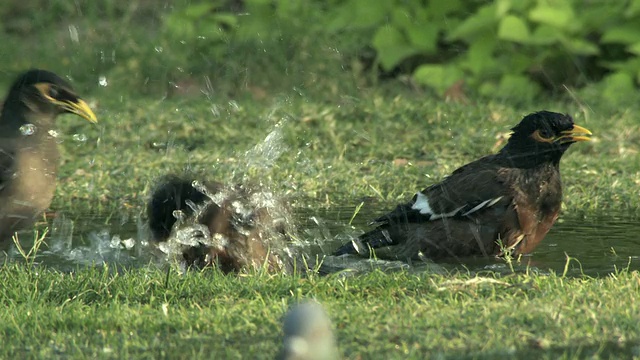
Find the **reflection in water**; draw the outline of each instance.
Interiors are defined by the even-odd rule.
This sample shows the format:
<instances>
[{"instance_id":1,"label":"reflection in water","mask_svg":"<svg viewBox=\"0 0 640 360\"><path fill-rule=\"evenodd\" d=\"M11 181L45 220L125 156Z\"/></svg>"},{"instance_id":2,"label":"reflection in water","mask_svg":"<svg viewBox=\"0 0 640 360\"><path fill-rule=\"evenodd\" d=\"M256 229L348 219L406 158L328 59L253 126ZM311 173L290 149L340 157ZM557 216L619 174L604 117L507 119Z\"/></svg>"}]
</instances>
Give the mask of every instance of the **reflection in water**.
<instances>
[{"instance_id":1,"label":"reflection in water","mask_svg":"<svg viewBox=\"0 0 640 360\"><path fill-rule=\"evenodd\" d=\"M602 276L623 269L640 270L640 222L636 217L607 214L607 216L587 215L579 217L563 216L532 255L523 257L520 262L512 264L516 271L553 272L562 275L567 265L567 257L571 258L567 270L568 275ZM52 232L46 241L48 246L41 249L37 262L64 270L74 270L78 265L109 264L128 266L145 266L152 262L157 262L156 251L148 242L149 234L142 219L120 221L105 227L105 220L90 216L72 221L59 214L52 225ZM315 210L311 206L305 209L296 209L295 215L299 229L300 239L296 244L312 257L328 254L345 242L366 230L366 220L372 218L376 214L360 212L352 225L348 225L354 210L350 207ZM344 274L365 272L375 268L383 270L401 269L442 273L453 270L477 272L488 271L507 273L512 271L509 265L502 260L490 258L468 258L435 263L423 262L409 264L402 262L359 258L354 256L326 256L323 261L323 271L351 270ZM9 255L15 259L21 257L14 251ZM368 208L379 209L385 205L375 205ZM25 242L22 246L29 247L31 243Z\"/></svg>"}]
</instances>

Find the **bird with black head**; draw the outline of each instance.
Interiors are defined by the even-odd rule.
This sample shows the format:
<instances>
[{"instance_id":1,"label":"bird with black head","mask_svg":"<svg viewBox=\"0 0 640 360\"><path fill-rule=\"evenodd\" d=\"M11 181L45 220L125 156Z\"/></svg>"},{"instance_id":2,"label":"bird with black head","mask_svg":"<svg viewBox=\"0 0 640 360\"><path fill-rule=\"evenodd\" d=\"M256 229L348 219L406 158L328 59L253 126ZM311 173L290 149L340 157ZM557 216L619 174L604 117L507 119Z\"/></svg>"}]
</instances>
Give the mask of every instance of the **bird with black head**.
<instances>
[{"instance_id":1,"label":"bird with black head","mask_svg":"<svg viewBox=\"0 0 640 360\"><path fill-rule=\"evenodd\" d=\"M147 204L148 223L152 242L171 258L177 259L184 268L214 266L226 273L265 268L271 272L289 271L290 257L285 245L294 231L286 219L284 204L270 195L265 198L266 193L241 184L226 185L215 182L202 182L190 177L171 175L166 175L158 180Z\"/></svg>"},{"instance_id":2,"label":"bird with black head","mask_svg":"<svg viewBox=\"0 0 640 360\"><path fill-rule=\"evenodd\" d=\"M52 72L35 69L21 74L13 83L4 102L0 116L0 247L8 247L15 232L28 229L50 204L55 193L57 170L60 155L57 146L56 134L54 128L57 116L66 113L76 114L92 123L98 122L96 116L85 101L76 94L69 83Z\"/></svg>"},{"instance_id":3,"label":"bird with black head","mask_svg":"<svg viewBox=\"0 0 640 360\"><path fill-rule=\"evenodd\" d=\"M356 254L370 256L373 248L377 257L403 260L427 258L438 259L451 257L503 255L507 253L514 255L531 253L543 239L558 218L562 200L562 186L559 167L560 159L572 143L590 140L591 131L575 124L569 115L546 111L541 111L526 116L514 127L507 143L498 153L483 157L459 168L440 182L432 185L419 192L407 203L399 205L392 211L374 220L375 228L339 248L333 255Z\"/></svg>"}]
</instances>

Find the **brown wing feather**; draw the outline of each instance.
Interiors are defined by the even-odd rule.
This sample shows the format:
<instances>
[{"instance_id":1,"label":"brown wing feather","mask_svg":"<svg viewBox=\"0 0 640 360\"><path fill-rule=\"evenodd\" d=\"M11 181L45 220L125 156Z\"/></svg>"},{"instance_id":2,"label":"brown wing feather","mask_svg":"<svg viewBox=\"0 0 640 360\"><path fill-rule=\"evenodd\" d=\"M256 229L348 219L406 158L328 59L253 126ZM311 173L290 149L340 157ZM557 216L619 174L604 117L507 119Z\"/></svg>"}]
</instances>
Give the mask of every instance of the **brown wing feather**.
<instances>
[{"instance_id":1,"label":"brown wing feather","mask_svg":"<svg viewBox=\"0 0 640 360\"><path fill-rule=\"evenodd\" d=\"M364 234L354 243L347 243L333 254L339 255L346 253L367 253L369 247L375 249L394 245L398 245L392 258L414 257L419 252L431 258L477 254L495 254L496 239L504 227L502 221L509 210L513 210L512 197L499 163L495 161L493 156L488 156L462 167L441 182L425 189L422 193L427 195L431 209L436 214L451 213L455 211L455 215L437 218L424 215L412 207L416 200L416 196L411 202L400 205L393 211L377 219L378 228ZM466 211L472 210L475 206L492 199L499 199L496 204L465 215ZM375 250L379 257L383 257L384 250ZM517 219L511 221L517 225Z\"/></svg>"},{"instance_id":2,"label":"brown wing feather","mask_svg":"<svg viewBox=\"0 0 640 360\"><path fill-rule=\"evenodd\" d=\"M473 208L484 201L508 195L508 188L504 183L499 172L501 168L498 163L494 161L495 156L487 156L464 166L458 169L440 182L422 190L422 194L427 196L432 211L437 214L446 214L460 209L462 213ZM432 220L429 214L422 214L412 207L416 201L415 195L410 202L399 205L392 211L373 221L379 225L405 223L418 223Z\"/></svg>"}]
</instances>

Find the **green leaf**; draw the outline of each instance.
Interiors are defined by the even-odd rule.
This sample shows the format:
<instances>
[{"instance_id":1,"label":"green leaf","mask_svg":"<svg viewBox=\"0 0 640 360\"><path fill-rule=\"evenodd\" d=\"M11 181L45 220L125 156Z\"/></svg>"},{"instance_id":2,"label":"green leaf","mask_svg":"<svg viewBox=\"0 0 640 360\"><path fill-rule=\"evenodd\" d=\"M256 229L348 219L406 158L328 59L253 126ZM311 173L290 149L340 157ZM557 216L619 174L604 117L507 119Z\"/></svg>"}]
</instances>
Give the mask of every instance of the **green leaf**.
<instances>
[{"instance_id":1,"label":"green leaf","mask_svg":"<svg viewBox=\"0 0 640 360\"><path fill-rule=\"evenodd\" d=\"M627 51L636 55L640 56L640 42L637 42L637 43L630 45L627 47Z\"/></svg>"},{"instance_id":2,"label":"green leaf","mask_svg":"<svg viewBox=\"0 0 640 360\"><path fill-rule=\"evenodd\" d=\"M529 44L542 45L549 45L558 42L561 38L559 34L557 29L545 24L542 24L537 27L531 35L529 39Z\"/></svg>"},{"instance_id":3,"label":"green leaf","mask_svg":"<svg viewBox=\"0 0 640 360\"><path fill-rule=\"evenodd\" d=\"M498 87L496 83L492 81L485 81L480 84L480 85L478 90L479 94L485 97L492 98L494 98Z\"/></svg>"},{"instance_id":4,"label":"green leaf","mask_svg":"<svg viewBox=\"0 0 640 360\"><path fill-rule=\"evenodd\" d=\"M595 30L600 33L604 30L613 25L620 23L624 16L623 14L625 6L624 1L599 1L597 2L592 2L587 6L581 7L578 16L581 24L586 24L586 31Z\"/></svg>"},{"instance_id":5,"label":"green leaf","mask_svg":"<svg viewBox=\"0 0 640 360\"><path fill-rule=\"evenodd\" d=\"M541 3L529 12L529 19L535 22L546 24L565 29L574 28L573 24L577 21L573 10L568 2L564 2L553 2L558 6L551 6L547 4Z\"/></svg>"},{"instance_id":6,"label":"green leaf","mask_svg":"<svg viewBox=\"0 0 640 360\"><path fill-rule=\"evenodd\" d=\"M418 52L417 49L409 45L405 37L393 26L383 26L378 29L372 42L374 48L376 49L378 58L382 66L386 70L391 70L396 66L404 59Z\"/></svg>"},{"instance_id":7,"label":"green leaf","mask_svg":"<svg viewBox=\"0 0 640 360\"><path fill-rule=\"evenodd\" d=\"M434 26L427 24L412 24L404 29L407 34L411 44L423 52L428 53L435 53L437 45L438 28Z\"/></svg>"},{"instance_id":8,"label":"green leaf","mask_svg":"<svg viewBox=\"0 0 640 360\"><path fill-rule=\"evenodd\" d=\"M624 15L629 18L633 17L639 14L640 14L640 0L631 0L627 9L626 10Z\"/></svg>"},{"instance_id":9,"label":"green leaf","mask_svg":"<svg viewBox=\"0 0 640 360\"><path fill-rule=\"evenodd\" d=\"M497 62L493 55L493 53L496 47L497 39L493 36L487 36L484 38L478 39L472 43L466 53L466 57L463 63L465 69L469 69L473 74L477 75L489 72L499 71Z\"/></svg>"},{"instance_id":10,"label":"green leaf","mask_svg":"<svg viewBox=\"0 0 640 360\"><path fill-rule=\"evenodd\" d=\"M631 44L640 42L640 24L636 22L631 23L621 24L608 29L604 32L600 41L603 43L614 43Z\"/></svg>"},{"instance_id":11,"label":"green leaf","mask_svg":"<svg viewBox=\"0 0 640 360\"><path fill-rule=\"evenodd\" d=\"M635 87L633 77L628 73L619 71L612 74L610 74L603 78L602 83L604 90L601 92L603 101L613 104L619 103L625 100L624 97L629 95L627 94L635 94L637 91Z\"/></svg>"},{"instance_id":12,"label":"green leaf","mask_svg":"<svg viewBox=\"0 0 640 360\"><path fill-rule=\"evenodd\" d=\"M464 74L461 69L454 65L437 65L427 64L419 67L414 71L413 76L414 79L417 83L425 85L433 89L440 95L444 95L445 91L449 89L453 84L464 77Z\"/></svg>"},{"instance_id":13,"label":"green leaf","mask_svg":"<svg viewBox=\"0 0 640 360\"><path fill-rule=\"evenodd\" d=\"M194 4L187 6L184 13L186 17L193 19L201 18L211 13L215 6L207 2L202 2L204 3Z\"/></svg>"},{"instance_id":14,"label":"green leaf","mask_svg":"<svg viewBox=\"0 0 640 360\"><path fill-rule=\"evenodd\" d=\"M381 1L373 3L369 0L350 0L345 2L343 6L337 7L334 13L333 19L327 26L328 30L335 31L347 29L367 29L383 23L393 9L394 2L390 1Z\"/></svg>"},{"instance_id":15,"label":"green leaf","mask_svg":"<svg viewBox=\"0 0 640 360\"><path fill-rule=\"evenodd\" d=\"M511 55L507 56L503 56L500 63L504 64L502 72L514 74L519 73L524 73L534 65L536 61L533 57L528 54L523 52L519 52L511 51Z\"/></svg>"},{"instance_id":16,"label":"green leaf","mask_svg":"<svg viewBox=\"0 0 640 360\"><path fill-rule=\"evenodd\" d=\"M498 22L496 11L496 4L489 4L479 8L475 14L469 17L454 29L451 32L448 37L448 41L455 40L469 40L475 38L481 32L494 29Z\"/></svg>"},{"instance_id":17,"label":"green leaf","mask_svg":"<svg viewBox=\"0 0 640 360\"><path fill-rule=\"evenodd\" d=\"M511 0L497 0L496 3L497 4L496 13L498 17L502 17L506 15L509 11L510 10L513 3L513 1Z\"/></svg>"},{"instance_id":18,"label":"green leaf","mask_svg":"<svg viewBox=\"0 0 640 360\"><path fill-rule=\"evenodd\" d=\"M531 7L535 0L497 0L497 15L501 17L505 15L510 12L520 14Z\"/></svg>"},{"instance_id":19,"label":"green leaf","mask_svg":"<svg viewBox=\"0 0 640 360\"><path fill-rule=\"evenodd\" d=\"M459 0L432 0L428 2L427 13L434 19L441 18L451 13L459 10L463 8L463 7Z\"/></svg>"},{"instance_id":20,"label":"green leaf","mask_svg":"<svg viewBox=\"0 0 640 360\"><path fill-rule=\"evenodd\" d=\"M495 96L508 99L523 101L532 100L540 91L539 86L533 82L528 77L521 75L506 74L501 79L496 91Z\"/></svg>"},{"instance_id":21,"label":"green leaf","mask_svg":"<svg viewBox=\"0 0 640 360\"><path fill-rule=\"evenodd\" d=\"M392 22L407 38L407 44L415 48L416 52L434 53L436 49L437 39L439 30L438 26L435 22L429 21L425 11L411 11L403 7L398 7L393 11Z\"/></svg>"},{"instance_id":22,"label":"green leaf","mask_svg":"<svg viewBox=\"0 0 640 360\"><path fill-rule=\"evenodd\" d=\"M562 42L565 47L573 54L582 55L596 55L600 53L599 48L595 45L585 40L577 38L570 39L564 39Z\"/></svg>"},{"instance_id":23,"label":"green leaf","mask_svg":"<svg viewBox=\"0 0 640 360\"><path fill-rule=\"evenodd\" d=\"M623 61L600 61L600 65L608 69L613 70L617 72L635 73L640 71L640 57L632 57Z\"/></svg>"},{"instance_id":24,"label":"green leaf","mask_svg":"<svg viewBox=\"0 0 640 360\"><path fill-rule=\"evenodd\" d=\"M498 34L498 38L505 40L517 42L522 43L526 43L529 39L530 36L528 27L523 20L517 17L512 15L508 15L501 20L499 27Z\"/></svg>"},{"instance_id":25,"label":"green leaf","mask_svg":"<svg viewBox=\"0 0 640 360\"><path fill-rule=\"evenodd\" d=\"M219 12L214 14L213 18L217 24L223 24L232 27L236 27L238 24L238 18L235 14Z\"/></svg>"}]
</instances>

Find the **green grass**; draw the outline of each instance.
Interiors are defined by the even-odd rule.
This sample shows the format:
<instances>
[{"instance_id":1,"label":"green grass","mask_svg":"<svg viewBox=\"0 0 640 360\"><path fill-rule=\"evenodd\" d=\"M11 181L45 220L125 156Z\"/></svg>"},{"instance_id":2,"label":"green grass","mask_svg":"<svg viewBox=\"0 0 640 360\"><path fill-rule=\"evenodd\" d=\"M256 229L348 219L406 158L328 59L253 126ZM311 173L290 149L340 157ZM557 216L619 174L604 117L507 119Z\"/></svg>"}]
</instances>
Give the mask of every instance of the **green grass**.
<instances>
[{"instance_id":1,"label":"green grass","mask_svg":"<svg viewBox=\"0 0 640 360\"><path fill-rule=\"evenodd\" d=\"M171 276L167 285L164 272L150 265L117 273L101 268L79 268L70 275L51 268L8 263L0 271L0 300L5 309L0 316L1 358L17 355L37 357L168 358L271 358L280 347L280 319L288 304L302 298L315 297L327 307L336 326L340 347L346 358L496 358L507 356L522 358L581 358L597 354L606 359L640 354L640 308L636 300L640 279L637 272L624 272L605 278L566 278L531 274L496 277L497 283L464 274L445 275L373 272L344 279L336 275L324 278L275 275L224 276L213 271ZM375 197L384 205L407 199L417 189L436 181L458 166L492 150L497 134L507 132L525 113L540 109L567 111L594 133L594 142L574 145L561 164L566 187L564 213L638 212L640 165L637 160L639 124L633 110L581 112L576 103L550 102L519 108L500 103L451 104L403 91L389 97L384 91L368 90L355 100L284 97L261 102L248 98L208 100L204 97L181 99L118 98L113 88L109 94L92 94L89 99L98 101L99 126L93 127L70 116L59 121L64 134L84 133L88 140L81 144L69 138L60 145L64 153L59 185L52 209L64 211L70 218L92 212L117 218L123 213L140 214L152 181L161 174L186 170L225 181L260 180L312 214L314 209L351 206L355 209L365 197ZM277 127L283 136L274 149L288 149L268 168L252 163L245 155Z\"/></svg>"},{"instance_id":2,"label":"green grass","mask_svg":"<svg viewBox=\"0 0 640 360\"><path fill-rule=\"evenodd\" d=\"M242 276L225 276L214 271L175 276L153 268L144 268L118 273L98 266L67 275L51 269L29 268L18 265L4 265L0 280L4 285L0 291L0 302L5 309L0 315L0 334L4 339L0 357L127 358L273 358L281 343L280 320L288 305L300 299L315 298L324 304L333 320L340 348L347 358L499 358L505 356L521 358L582 358L592 356L609 358L639 355L640 309L636 300L640 287L640 276L635 272L622 272L602 279L564 278L560 276L516 275L497 278L490 276L411 274L404 272L383 273L378 271L355 277L332 276L323 278L257 274Z\"/></svg>"},{"instance_id":3,"label":"green grass","mask_svg":"<svg viewBox=\"0 0 640 360\"><path fill-rule=\"evenodd\" d=\"M126 203L136 207L142 204L148 185L161 174L186 170L222 180L239 180L244 175L268 180L270 186L298 197L317 199L330 205L336 203L357 205L357 198L373 196L390 203L405 199L418 189L439 180L457 167L497 149L497 136L505 134L527 113L543 109L571 113L577 122L593 131L593 142L575 144L563 158L561 167L565 189L565 209L576 211L637 210L640 206L637 187L640 182L640 165L637 159L640 141L640 125L634 109L582 111L575 103L549 101L517 107L499 103L479 103L468 105L449 103L401 90L394 97L371 88L358 94L358 98L301 98L290 95L259 101L247 97L208 100L205 96L187 99L119 98L117 87L90 96L97 102L99 125L93 126L68 115L59 121L61 130L69 138L62 143L64 153L59 186L53 208L76 208L84 212L84 202L93 209L118 210ZM259 152L247 157L246 152L261 144L273 129L281 132L281 142L271 144L283 154L272 163L265 164ZM77 132L86 135L87 141L81 144L70 137Z\"/></svg>"},{"instance_id":4,"label":"green grass","mask_svg":"<svg viewBox=\"0 0 640 360\"><path fill-rule=\"evenodd\" d=\"M100 123L95 127L70 115L57 121L64 140L56 196L51 208L73 219L91 214L101 221L116 223L119 218L140 215L153 180L168 172L191 172L210 179L259 183L289 198L294 207L310 215L323 209L354 209L366 198L375 198L381 208L357 213L353 223L364 224L370 215L407 199L416 191L443 178L460 165L496 150L498 139L528 113L543 109L571 113L577 123L594 131L593 141L574 145L563 158L561 167L565 188L563 214L626 214L636 218L640 207L640 127L638 94L620 94L623 106L601 102L599 95L588 89L576 95L519 104L473 99L467 104L445 102L395 81L378 83L360 77L326 46L309 41L294 59L284 59L276 48L263 57L254 55L247 44L236 47L219 79L208 72L185 74L181 81L195 83L197 90L185 93L167 91L185 54L157 55L152 46L163 43L155 35L160 9L142 26L133 26L142 18L126 15L110 22L93 21L103 15L98 7L80 17L72 9L15 35L2 34L6 72L0 75L3 90L18 71L35 65L73 76L75 86L96 110ZM600 278L529 274L443 274L373 271L365 275L314 277L257 274L225 276L214 271L171 276L151 265L117 271L101 267L79 267L69 274L53 267L13 261L0 266L0 357L100 358L272 358L281 344L280 318L288 305L299 299L315 297L325 305L334 322L341 350L347 359L390 358L567 358L640 356L639 273L626 271ZM71 43L68 35L70 23L80 29L80 43ZM264 142L274 129L282 140ZM96 79L106 75L109 85L101 88ZM86 141L74 140L73 134L86 135ZM346 224L352 216L351 211L341 218ZM34 26L16 20L12 26ZM204 86L208 75L212 86Z\"/></svg>"}]
</instances>

